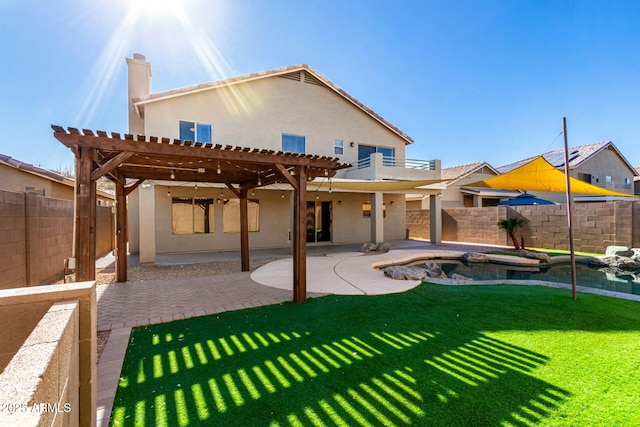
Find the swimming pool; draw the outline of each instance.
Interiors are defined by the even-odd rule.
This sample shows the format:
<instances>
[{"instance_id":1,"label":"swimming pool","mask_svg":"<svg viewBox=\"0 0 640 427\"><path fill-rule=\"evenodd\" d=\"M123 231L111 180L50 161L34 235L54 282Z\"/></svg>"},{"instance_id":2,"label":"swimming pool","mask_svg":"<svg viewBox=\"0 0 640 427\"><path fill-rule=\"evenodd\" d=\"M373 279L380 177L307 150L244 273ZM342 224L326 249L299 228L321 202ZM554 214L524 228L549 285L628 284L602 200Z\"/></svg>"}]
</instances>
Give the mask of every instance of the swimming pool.
<instances>
[{"instance_id":1,"label":"swimming pool","mask_svg":"<svg viewBox=\"0 0 640 427\"><path fill-rule=\"evenodd\" d=\"M538 280L571 284L571 268L569 263L557 263L535 267L524 267L491 263L473 263L467 264L461 261L449 260L433 260L427 265L438 264L449 278L454 273L477 280ZM640 276L637 272L635 277L631 274L617 274L607 273L583 264L576 264L576 284L581 286L637 295L640 295ZM411 263L418 266L425 265L424 261Z\"/></svg>"}]
</instances>

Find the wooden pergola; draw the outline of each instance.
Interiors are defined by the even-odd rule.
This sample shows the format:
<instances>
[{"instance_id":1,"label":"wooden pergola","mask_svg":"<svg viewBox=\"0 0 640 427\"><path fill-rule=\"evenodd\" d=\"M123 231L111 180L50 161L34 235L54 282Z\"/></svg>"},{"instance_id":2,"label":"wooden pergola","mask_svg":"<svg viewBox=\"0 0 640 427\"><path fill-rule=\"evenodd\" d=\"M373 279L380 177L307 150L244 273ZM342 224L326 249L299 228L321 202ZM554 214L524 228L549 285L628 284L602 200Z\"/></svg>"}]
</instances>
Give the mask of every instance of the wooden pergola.
<instances>
[{"instance_id":1,"label":"wooden pergola","mask_svg":"<svg viewBox=\"0 0 640 427\"><path fill-rule=\"evenodd\" d=\"M337 170L351 166L330 157L189 141L140 135L121 134L112 132L81 130L53 125L54 137L74 152L76 167L75 208L75 239L76 281L95 280L96 214L96 181L104 176L116 183L116 274L118 282L127 282L127 225L126 196L145 180L171 180L198 183L223 183L240 199L241 271L249 271L248 193L255 188L281 182L290 184L294 189L293 226L293 301L305 302L306 295L306 182L318 177L333 177Z\"/></svg>"}]
</instances>

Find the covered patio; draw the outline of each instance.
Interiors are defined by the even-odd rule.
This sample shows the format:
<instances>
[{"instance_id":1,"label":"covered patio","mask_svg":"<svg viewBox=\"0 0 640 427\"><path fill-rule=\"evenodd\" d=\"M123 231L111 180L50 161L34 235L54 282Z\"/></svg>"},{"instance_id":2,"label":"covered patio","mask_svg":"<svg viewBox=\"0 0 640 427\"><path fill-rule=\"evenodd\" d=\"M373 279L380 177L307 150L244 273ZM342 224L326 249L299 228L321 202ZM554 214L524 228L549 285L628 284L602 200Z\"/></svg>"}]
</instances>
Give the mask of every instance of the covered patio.
<instances>
[{"instance_id":1,"label":"covered patio","mask_svg":"<svg viewBox=\"0 0 640 427\"><path fill-rule=\"evenodd\" d=\"M293 187L293 300L300 303L306 301L306 221L307 183L317 177L333 177L337 170L351 166L336 158L235 146L187 141L152 136L112 133L101 131L81 130L53 125L54 137L74 153L76 161L75 216L75 231L74 254L76 261L76 281L95 280L96 196L96 181L103 176L114 182L116 187L116 274L118 282L127 282L127 223L126 196L146 180L170 180L201 183L223 184L240 200L240 225L241 271L249 271L249 259L248 194L252 189L276 183L284 183Z\"/></svg>"}]
</instances>

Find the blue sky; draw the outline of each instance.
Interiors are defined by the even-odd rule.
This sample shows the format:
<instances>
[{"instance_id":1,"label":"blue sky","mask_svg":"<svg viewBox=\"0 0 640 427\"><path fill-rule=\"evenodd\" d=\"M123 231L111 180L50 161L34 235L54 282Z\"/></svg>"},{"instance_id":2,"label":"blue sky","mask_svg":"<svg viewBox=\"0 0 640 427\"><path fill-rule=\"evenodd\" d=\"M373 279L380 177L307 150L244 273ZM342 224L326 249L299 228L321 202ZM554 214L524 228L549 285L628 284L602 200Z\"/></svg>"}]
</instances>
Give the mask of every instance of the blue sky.
<instances>
[{"instance_id":1,"label":"blue sky","mask_svg":"<svg viewBox=\"0 0 640 427\"><path fill-rule=\"evenodd\" d=\"M73 165L73 154L54 139L49 124L122 132L127 131L126 58L141 52L153 66L153 92L305 62L415 139L406 152L409 159L441 159L443 167L482 161L498 166L562 146L561 127L563 115L567 117L570 146L612 140L634 166L640 166L640 1L449 0L395 1L173 0L58 0L54 1L0 0L0 123L2 130L0 153L50 169Z\"/></svg>"}]
</instances>

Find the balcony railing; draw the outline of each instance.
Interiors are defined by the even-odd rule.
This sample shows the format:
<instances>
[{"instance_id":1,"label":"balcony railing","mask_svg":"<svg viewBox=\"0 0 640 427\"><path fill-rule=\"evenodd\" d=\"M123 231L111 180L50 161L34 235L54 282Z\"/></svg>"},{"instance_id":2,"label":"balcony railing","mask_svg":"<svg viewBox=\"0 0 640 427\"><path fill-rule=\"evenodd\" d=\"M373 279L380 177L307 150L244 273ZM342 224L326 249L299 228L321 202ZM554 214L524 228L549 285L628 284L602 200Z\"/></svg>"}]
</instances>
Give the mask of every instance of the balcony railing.
<instances>
[{"instance_id":1,"label":"balcony railing","mask_svg":"<svg viewBox=\"0 0 640 427\"><path fill-rule=\"evenodd\" d=\"M383 156L382 161L383 166L423 170L436 170L436 160L403 159L390 156ZM367 157L359 160L349 170L356 170L371 167L371 157Z\"/></svg>"}]
</instances>

